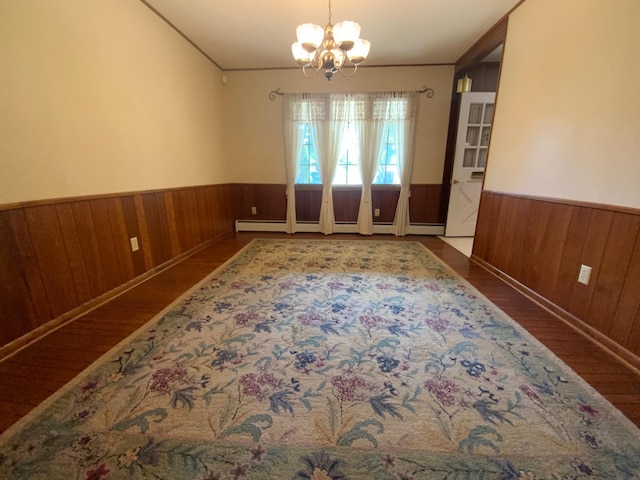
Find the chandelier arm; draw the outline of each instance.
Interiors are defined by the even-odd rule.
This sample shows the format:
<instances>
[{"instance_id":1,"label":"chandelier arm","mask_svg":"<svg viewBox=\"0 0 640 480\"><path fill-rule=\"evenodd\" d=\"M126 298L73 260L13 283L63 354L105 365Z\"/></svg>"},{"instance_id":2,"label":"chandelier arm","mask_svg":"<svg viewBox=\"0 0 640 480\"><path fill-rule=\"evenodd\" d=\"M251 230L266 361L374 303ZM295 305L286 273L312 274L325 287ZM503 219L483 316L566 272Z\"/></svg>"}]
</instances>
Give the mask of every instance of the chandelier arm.
<instances>
[{"instance_id":1,"label":"chandelier arm","mask_svg":"<svg viewBox=\"0 0 640 480\"><path fill-rule=\"evenodd\" d=\"M355 75L356 72L358 68L358 65L356 64L352 64L353 69L350 74L349 72L345 73L343 70L343 67L341 67L337 69L340 74L344 77L349 78Z\"/></svg>"},{"instance_id":2,"label":"chandelier arm","mask_svg":"<svg viewBox=\"0 0 640 480\"><path fill-rule=\"evenodd\" d=\"M308 66L309 66L315 70L318 71L320 70L323 64L322 56L319 54L320 46L316 51L314 56L311 60Z\"/></svg>"},{"instance_id":3,"label":"chandelier arm","mask_svg":"<svg viewBox=\"0 0 640 480\"><path fill-rule=\"evenodd\" d=\"M319 71L319 69L314 68L312 65L307 65L309 66L304 66L302 67L303 75L307 78L312 78L316 76ZM307 72L307 67L308 67L311 66L313 73L309 74Z\"/></svg>"}]
</instances>

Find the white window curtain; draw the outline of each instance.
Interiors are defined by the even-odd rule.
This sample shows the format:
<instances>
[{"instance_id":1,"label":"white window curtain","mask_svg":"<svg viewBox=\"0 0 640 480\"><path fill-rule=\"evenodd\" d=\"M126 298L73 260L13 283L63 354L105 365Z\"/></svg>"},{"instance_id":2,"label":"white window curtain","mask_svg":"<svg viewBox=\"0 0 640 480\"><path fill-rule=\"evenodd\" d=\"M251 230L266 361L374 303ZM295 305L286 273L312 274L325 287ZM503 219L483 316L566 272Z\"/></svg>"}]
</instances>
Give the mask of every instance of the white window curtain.
<instances>
[{"instance_id":1,"label":"white window curtain","mask_svg":"<svg viewBox=\"0 0 640 480\"><path fill-rule=\"evenodd\" d=\"M318 157L322 159L323 151L322 144L324 124L327 114L327 105L326 96L303 94L284 94L283 108L286 172L287 188L286 186L287 204L286 233L295 233L296 221L295 184L298 171L298 160L302 147L302 133L305 125L309 125Z\"/></svg>"},{"instance_id":2,"label":"white window curtain","mask_svg":"<svg viewBox=\"0 0 640 480\"><path fill-rule=\"evenodd\" d=\"M418 107L419 92L397 92L396 97L399 101L390 102L389 122L394 125L398 138L398 166L401 183L401 188L393 224L393 233L397 236L406 236L410 222L409 213L410 182L413 168L415 129Z\"/></svg>"},{"instance_id":3,"label":"white window curtain","mask_svg":"<svg viewBox=\"0 0 640 480\"><path fill-rule=\"evenodd\" d=\"M303 96L299 94L285 94L283 98L283 122L285 153L286 183L287 208L286 217L286 233L295 234L296 218L295 191L295 181L297 176L298 164L298 160L302 146L301 135L302 127L297 114L298 109L303 100Z\"/></svg>"},{"instance_id":4,"label":"white window curtain","mask_svg":"<svg viewBox=\"0 0 640 480\"><path fill-rule=\"evenodd\" d=\"M329 115L324 128L324 139L318 139L318 145L323 145L323 154L318 153L320 159L321 179L323 187L319 224L319 231L324 234L333 234L335 222L332 192L332 184L342 145L343 134L347 126L352 109L349 95L333 94L329 96Z\"/></svg>"},{"instance_id":5,"label":"white window curtain","mask_svg":"<svg viewBox=\"0 0 640 480\"><path fill-rule=\"evenodd\" d=\"M371 188L380 156L384 130L388 118L391 118L392 108L389 102L395 95L392 91L373 94L361 95L355 98L354 121L360 142L360 164L362 180L362 190L357 223L358 232L363 235L373 235L372 199Z\"/></svg>"},{"instance_id":6,"label":"white window curtain","mask_svg":"<svg viewBox=\"0 0 640 480\"><path fill-rule=\"evenodd\" d=\"M397 154L401 188L393 226L393 233L398 236L406 235L409 224L409 192L413 163L414 140L419 94L415 92L385 92L373 94L284 94L284 130L287 185L287 216L286 231L294 234L296 222L295 201L295 183L298 167L297 161L302 147L302 131L307 125L316 151L322 186L322 200L320 212L319 231L325 234L333 234L335 224L332 191L332 184L342 147L342 140L349 121L353 122L360 140L360 165L363 184L358 219L358 232L370 236L373 232L373 224L371 198L371 187L377 168L385 127L392 126L398 138Z\"/></svg>"}]
</instances>

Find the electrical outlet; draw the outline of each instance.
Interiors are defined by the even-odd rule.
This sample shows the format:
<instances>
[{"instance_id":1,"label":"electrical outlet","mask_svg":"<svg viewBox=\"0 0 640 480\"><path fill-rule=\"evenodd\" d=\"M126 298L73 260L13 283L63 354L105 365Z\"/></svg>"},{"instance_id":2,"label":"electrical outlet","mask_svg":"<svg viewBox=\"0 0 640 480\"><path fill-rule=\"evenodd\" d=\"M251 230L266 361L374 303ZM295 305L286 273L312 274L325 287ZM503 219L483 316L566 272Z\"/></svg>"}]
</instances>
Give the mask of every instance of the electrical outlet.
<instances>
[{"instance_id":1,"label":"electrical outlet","mask_svg":"<svg viewBox=\"0 0 640 480\"><path fill-rule=\"evenodd\" d=\"M132 237L130 238L131 250L133 252L135 252L139 250L139 245L137 237Z\"/></svg>"},{"instance_id":2,"label":"electrical outlet","mask_svg":"<svg viewBox=\"0 0 640 480\"><path fill-rule=\"evenodd\" d=\"M253 215L257 215L257 207L253 206L251 208L251 214Z\"/></svg>"},{"instance_id":3,"label":"electrical outlet","mask_svg":"<svg viewBox=\"0 0 640 480\"><path fill-rule=\"evenodd\" d=\"M581 266L578 278L578 282L584 284L584 285L588 285L589 283L592 270L592 267L587 266L585 265L581 265Z\"/></svg>"},{"instance_id":4,"label":"electrical outlet","mask_svg":"<svg viewBox=\"0 0 640 480\"><path fill-rule=\"evenodd\" d=\"M374 217L379 217L380 215L380 210L381 209L377 208L375 209L374 210Z\"/></svg>"}]
</instances>

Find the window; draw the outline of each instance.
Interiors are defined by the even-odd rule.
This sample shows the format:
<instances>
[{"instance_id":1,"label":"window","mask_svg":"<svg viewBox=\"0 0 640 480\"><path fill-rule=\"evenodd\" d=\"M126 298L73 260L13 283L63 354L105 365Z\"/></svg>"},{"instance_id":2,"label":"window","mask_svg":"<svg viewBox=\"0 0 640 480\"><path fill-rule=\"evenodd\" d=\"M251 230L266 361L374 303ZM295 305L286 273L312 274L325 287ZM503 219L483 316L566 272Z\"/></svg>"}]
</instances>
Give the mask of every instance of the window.
<instances>
[{"instance_id":1,"label":"window","mask_svg":"<svg viewBox=\"0 0 640 480\"><path fill-rule=\"evenodd\" d=\"M317 158L317 151L313 142L312 129L310 123L301 123L298 128L301 130L301 146L298 159L298 171L296 181L297 184L321 184L320 171Z\"/></svg>"},{"instance_id":2,"label":"window","mask_svg":"<svg viewBox=\"0 0 640 480\"><path fill-rule=\"evenodd\" d=\"M385 92L333 94L297 93L284 94L283 129L285 144L285 168L287 179L287 215L286 232L293 233L296 229L296 185L322 185L322 198L320 205L319 226L322 233L333 233L335 222L330 184L363 187L358 216L358 231L363 234L373 234L373 224L368 207L372 202L371 184L400 186L395 218L392 230L395 235L406 235L409 224L409 179L400 172L412 172L415 124L419 106L418 99L420 92Z\"/></svg>"},{"instance_id":3,"label":"window","mask_svg":"<svg viewBox=\"0 0 640 480\"><path fill-rule=\"evenodd\" d=\"M342 146L334 178L333 185L362 185L362 181L360 165L360 145L354 123L349 121L341 140ZM384 128L377 170L372 184L400 185L400 180L398 168L397 139L396 130L392 123L387 123ZM317 150L314 144L314 137L309 123L300 123L302 143L298 158L298 171L295 184L321 184L320 173L317 156Z\"/></svg>"},{"instance_id":4,"label":"window","mask_svg":"<svg viewBox=\"0 0 640 480\"><path fill-rule=\"evenodd\" d=\"M355 94L346 100L343 95L334 99L330 96L325 99L303 98L294 104L293 115L297 125L300 142L297 154L297 167L296 184L321 184L320 167L317 147L314 143L318 137L313 130L321 122L325 122L333 115L346 124L339 138L340 149L332 185L362 185L362 176L360 162L360 140L358 132L365 128L370 128L381 136L377 140L379 151L374 154L378 161L372 184L382 185L400 185L401 181L399 172L401 148L399 142L404 141L404 132L402 121L409 115L411 108L407 99L391 95L387 97Z\"/></svg>"}]
</instances>

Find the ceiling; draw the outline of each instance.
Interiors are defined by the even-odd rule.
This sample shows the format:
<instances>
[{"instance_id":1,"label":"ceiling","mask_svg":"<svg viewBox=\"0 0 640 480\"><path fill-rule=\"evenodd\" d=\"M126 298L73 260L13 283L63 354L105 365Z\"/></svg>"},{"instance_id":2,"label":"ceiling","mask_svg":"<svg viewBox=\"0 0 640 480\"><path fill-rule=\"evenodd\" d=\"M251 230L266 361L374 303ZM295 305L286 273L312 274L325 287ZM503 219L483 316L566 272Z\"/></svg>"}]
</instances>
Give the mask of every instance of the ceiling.
<instances>
[{"instance_id":1,"label":"ceiling","mask_svg":"<svg viewBox=\"0 0 640 480\"><path fill-rule=\"evenodd\" d=\"M332 0L332 24L349 19L361 24L361 37L371 42L371 51L364 65L375 66L402 65L452 64L521 0ZM328 22L328 0L141 0L183 34L223 70L258 69L296 67L291 51L297 25L304 23L313 23L324 27Z\"/></svg>"}]
</instances>

